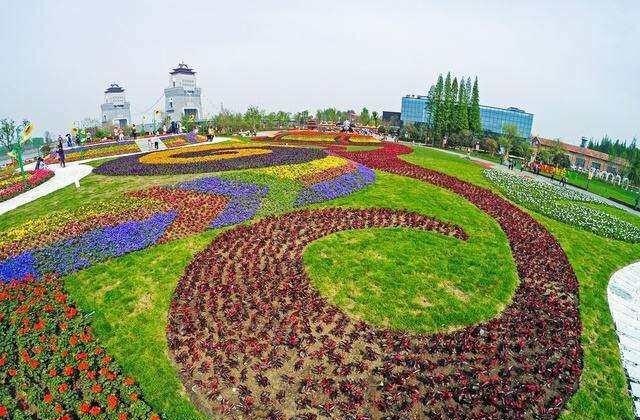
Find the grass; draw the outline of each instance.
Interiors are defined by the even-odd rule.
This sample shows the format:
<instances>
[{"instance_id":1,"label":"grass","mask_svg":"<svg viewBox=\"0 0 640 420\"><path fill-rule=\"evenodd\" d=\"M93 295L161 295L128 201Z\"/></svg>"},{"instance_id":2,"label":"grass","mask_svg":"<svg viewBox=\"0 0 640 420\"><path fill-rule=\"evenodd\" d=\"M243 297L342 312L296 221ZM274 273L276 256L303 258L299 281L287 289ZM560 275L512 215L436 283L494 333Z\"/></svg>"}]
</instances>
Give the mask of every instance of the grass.
<instances>
[{"instance_id":1,"label":"grass","mask_svg":"<svg viewBox=\"0 0 640 420\"><path fill-rule=\"evenodd\" d=\"M621 365L617 338L607 302L606 291L610 276L618 269L640 259L640 244L631 244L601 237L531 212L559 241L566 253L575 271L580 284L580 310L583 327L582 342L584 353L584 369L581 377L579 390L570 400L566 409L560 417L564 419L635 419L624 372ZM481 172L474 164L459 157L428 149L418 148L406 159L423 166L452 174L453 167L459 178L478 184L478 177ZM618 209L609 209L611 213L623 215L638 224L638 218Z\"/></svg>"},{"instance_id":2,"label":"grass","mask_svg":"<svg viewBox=\"0 0 640 420\"><path fill-rule=\"evenodd\" d=\"M597 179L593 179L589 181L586 175L575 171L567 171L567 179L568 183L575 186L589 191L606 198L610 198L624 203L634 209L636 201L638 193L630 190L626 190L619 186Z\"/></svg>"},{"instance_id":3,"label":"grass","mask_svg":"<svg viewBox=\"0 0 640 420\"><path fill-rule=\"evenodd\" d=\"M380 146L370 145L349 145L345 148L348 152L369 151L375 150L380 148Z\"/></svg>"},{"instance_id":4,"label":"grass","mask_svg":"<svg viewBox=\"0 0 640 420\"><path fill-rule=\"evenodd\" d=\"M463 226L470 236L467 242L433 233L404 229L373 229L342 232L328 236L309 245L304 256L304 261L313 284L331 301L357 317L378 325L421 332L448 331L487 320L496 315L508 304L517 284L517 276L506 238L495 222L473 206L448 191L400 176L378 173L375 185L330 203L352 207L384 207L409 209Z\"/></svg>"},{"instance_id":5,"label":"grass","mask_svg":"<svg viewBox=\"0 0 640 420\"><path fill-rule=\"evenodd\" d=\"M414 210L460 225L471 235L467 243L433 234L403 229L378 229L344 232L327 237L310 245L304 255L313 283L331 299L353 314L379 324L420 331L447 330L493 316L508 302L516 283L513 265L504 235L493 221L461 198L435 187L393 175L379 173L375 184L350 196L314 206L387 207ZM169 418L203 418L187 399L174 369L168 358L165 338L166 316L172 292L183 270L195 253L204 248L216 235L215 230L184 239L153 247L96 265L66 278L65 285L82 310L93 316L93 326L99 339L125 370L139 381L150 403ZM562 244L580 282L580 308L583 327L584 369L579 390L570 401L562 418L633 419L632 406L620 361L617 340L606 298L606 288L610 276L616 269L640 259L640 246L603 238L533 213ZM81 189L70 186L10 212L0 217L0 232L36 217L46 217L51 210L80 208L98 201L109 201L126 191L195 178L191 175L160 177L107 177L91 175L81 181ZM461 157L426 148L417 148L406 160L496 190L482 174L482 167ZM278 204L291 199L296 186L252 171L227 173L225 177L257 181L273 186L260 216L287 211L292 207ZM406 287L425 298L412 301L406 299ZM636 220L635 216L624 214L628 218Z\"/></svg>"}]
</instances>

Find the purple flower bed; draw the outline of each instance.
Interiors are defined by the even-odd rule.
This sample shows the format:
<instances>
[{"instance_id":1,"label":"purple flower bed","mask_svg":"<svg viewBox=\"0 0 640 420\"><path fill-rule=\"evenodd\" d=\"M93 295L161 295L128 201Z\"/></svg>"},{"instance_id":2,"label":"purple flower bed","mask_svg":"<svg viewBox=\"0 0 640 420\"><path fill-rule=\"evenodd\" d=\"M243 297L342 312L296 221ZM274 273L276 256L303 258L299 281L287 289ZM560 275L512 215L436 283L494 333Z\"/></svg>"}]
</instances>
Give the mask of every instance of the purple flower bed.
<instances>
[{"instance_id":1,"label":"purple flower bed","mask_svg":"<svg viewBox=\"0 0 640 420\"><path fill-rule=\"evenodd\" d=\"M375 172L363 165L358 165L354 171L348 173L329 180L317 183L309 187L302 189L295 201L295 206L301 206L329 200L348 195L374 182L375 180Z\"/></svg>"},{"instance_id":2,"label":"purple flower bed","mask_svg":"<svg viewBox=\"0 0 640 420\"><path fill-rule=\"evenodd\" d=\"M245 221L253 217L259 210L262 198L267 195L269 190L267 186L262 186L238 181L228 180L212 177L207 177L178 184L178 188L200 192L227 196L230 200L225 208L211 224L211 227L217 228L231 225Z\"/></svg>"},{"instance_id":3,"label":"purple flower bed","mask_svg":"<svg viewBox=\"0 0 640 420\"><path fill-rule=\"evenodd\" d=\"M241 156L231 159L223 159L212 161L204 161L192 163L175 163L145 164L138 161L143 155L136 155L124 156L104 163L94 170L94 173L105 175L158 175L181 174L215 172L292 164L302 163L328 156L326 152L320 149L273 146L254 146L254 148L268 149L272 152L266 154L246 156ZM213 148L200 151L198 155L203 157L222 153L226 150L237 150L237 148ZM180 155L180 151L176 150L176 156Z\"/></svg>"},{"instance_id":4,"label":"purple flower bed","mask_svg":"<svg viewBox=\"0 0 640 420\"><path fill-rule=\"evenodd\" d=\"M73 238L63 240L32 251L28 251L0 263L0 281L5 283L14 280L19 280L27 276L40 277L44 274L49 273L67 274L71 272L85 268L97 262L145 248L157 242L176 216L176 212L172 211L153 215L147 219L139 221L130 221L111 227L99 228Z\"/></svg>"}]
</instances>

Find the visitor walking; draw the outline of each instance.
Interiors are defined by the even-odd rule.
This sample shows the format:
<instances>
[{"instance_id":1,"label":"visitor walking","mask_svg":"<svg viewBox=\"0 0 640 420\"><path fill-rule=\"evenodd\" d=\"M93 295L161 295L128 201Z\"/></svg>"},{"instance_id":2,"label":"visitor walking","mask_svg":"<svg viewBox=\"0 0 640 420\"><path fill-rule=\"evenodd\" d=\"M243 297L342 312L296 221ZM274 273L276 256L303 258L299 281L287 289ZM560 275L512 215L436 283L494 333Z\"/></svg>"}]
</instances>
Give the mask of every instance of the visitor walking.
<instances>
[{"instance_id":1,"label":"visitor walking","mask_svg":"<svg viewBox=\"0 0 640 420\"><path fill-rule=\"evenodd\" d=\"M67 145L68 147L72 147L73 146L72 141L71 135L68 132L66 135L66 139Z\"/></svg>"},{"instance_id":2,"label":"visitor walking","mask_svg":"<svg viewBox=\"0 0 640 420\"><path fill-rule=\"evenodd\" d=\"M137 137L136 125L134 123L132 126L132 136L134 141L136 141Z\"/></svg>"},{"instance_id":3,"label":"visitor walking","mask_svg":"<svg viewBox=\"0 0 640 420\"><path fill-rule=\"evenodd\" d=\"M63 138L61 134L58 137L58 149L61 149L63 146Z\"/></svg>"},{"instance_id":4,"label":"visitor walking","mask_svg":"<svg viewBox=\"0 0 640 420\"><path fill-rule=\"evenodd\" d=\"M61 168L62 167L66 167L65 156L64 150L62 147L62 145L60 145L57 151L58 156Z\"/></svg>"}]
</instances>

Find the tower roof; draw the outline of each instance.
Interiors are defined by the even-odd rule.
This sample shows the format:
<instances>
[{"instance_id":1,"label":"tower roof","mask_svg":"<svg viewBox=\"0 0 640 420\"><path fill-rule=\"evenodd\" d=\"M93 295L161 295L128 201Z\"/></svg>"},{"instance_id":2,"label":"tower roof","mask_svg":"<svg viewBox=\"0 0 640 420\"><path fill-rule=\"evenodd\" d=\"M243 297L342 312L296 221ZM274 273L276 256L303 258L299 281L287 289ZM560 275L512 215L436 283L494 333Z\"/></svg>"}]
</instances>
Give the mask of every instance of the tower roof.
<instances>
[{"instance_id":1,"label":"tower roof","mask_svg":"<svg viewBox=\"0 0 640 420\"><path fill-rule=\"evenodd\" d=\"M120 87L118 84L114 83L112 83L105 91L105 93L120 93L124 92L124 88Z\"/></svg>"},{"instance_id":2,"label":"tower roof","mask_svg":"<svg viewBox=\"0 0 640 420\"><path fill-rule=\"evenodd\" d=\"M177 67L173 69L170 73L172 75L176 74L180 74L195 75L195 71L192 69L188 67L189 66L182 62L180 63L179 63Z\"/></svg>"}]
</instances>

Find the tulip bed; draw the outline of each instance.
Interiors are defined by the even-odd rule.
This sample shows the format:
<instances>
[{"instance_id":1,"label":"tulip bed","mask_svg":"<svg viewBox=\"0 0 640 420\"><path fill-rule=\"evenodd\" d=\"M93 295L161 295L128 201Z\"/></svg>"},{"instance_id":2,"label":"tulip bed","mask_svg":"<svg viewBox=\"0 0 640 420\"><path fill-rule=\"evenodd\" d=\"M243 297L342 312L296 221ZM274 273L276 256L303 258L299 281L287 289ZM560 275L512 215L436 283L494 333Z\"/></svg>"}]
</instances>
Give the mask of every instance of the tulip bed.
<instances>
[{"instance_id":1,"label":"tulip bed","mask_svg":"<svg viewBox=\"0 0 640 420\"><path fill-rule=\"evenodd\" d=\"M17 174L0 180L0 202L5 201L41 184L48 180L54 176L54 172L46 169L37 169L39 170L28 171L26 180L22 179L22 175Z\"/></svg>"},{"instance_id":2,"label":"tulip bed","mask_svg":"<svg viewBox=\"0 0 640 420\"><path fill-rule=\"evenodd\" d=\"M539 181L528 177L518 176L500 169L490 169L485 171L485 175L510 199L524 206L554 219L592 232L598 235L629 242L640 242L640 227L619 218L607 212L591 207L586 206L580 203L592 203L603 204L599 200L582 192Z\"/></svg>"}]
</instances>

